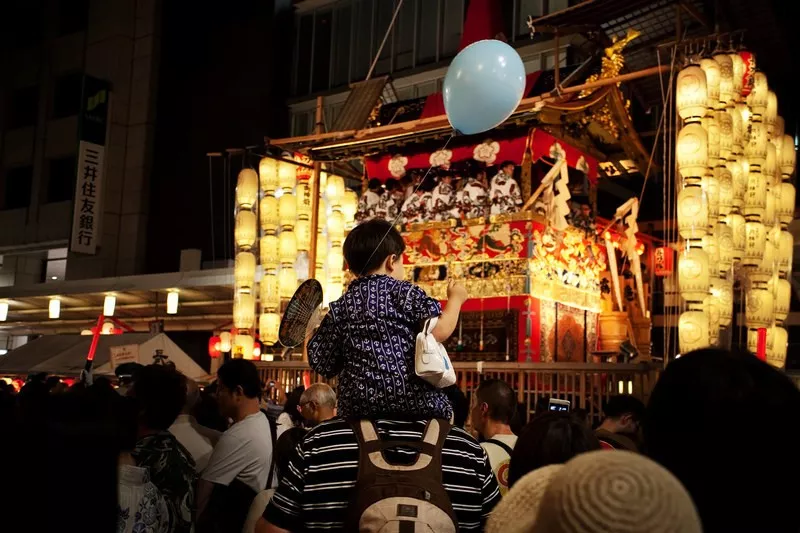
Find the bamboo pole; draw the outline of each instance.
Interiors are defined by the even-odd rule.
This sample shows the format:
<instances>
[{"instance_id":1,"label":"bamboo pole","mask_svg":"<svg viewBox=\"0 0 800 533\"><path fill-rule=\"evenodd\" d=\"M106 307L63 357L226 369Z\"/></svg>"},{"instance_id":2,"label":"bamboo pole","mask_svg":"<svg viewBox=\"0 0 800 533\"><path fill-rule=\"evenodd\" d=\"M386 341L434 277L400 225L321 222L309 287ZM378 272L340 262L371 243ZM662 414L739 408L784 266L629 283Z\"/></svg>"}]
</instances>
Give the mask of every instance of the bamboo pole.
<instances>
[{"instance_id":1,"label":"bamboo pole","mask_svg":"<svg viewBox=\"0 0 800 533\"><path fill-rule=\"evenodd\" d=\"M317 239L319 220L318 214L320 201L321 164L314 161L313 166L311 190L312 205L311 222L311 241L309 251L309 265L308 274L309 278L314 278L316 274ZM316 101L315 124L315 130L317 134L321 134L323 127L323 96L318 96Z\"/></svg>"}]
</instances>

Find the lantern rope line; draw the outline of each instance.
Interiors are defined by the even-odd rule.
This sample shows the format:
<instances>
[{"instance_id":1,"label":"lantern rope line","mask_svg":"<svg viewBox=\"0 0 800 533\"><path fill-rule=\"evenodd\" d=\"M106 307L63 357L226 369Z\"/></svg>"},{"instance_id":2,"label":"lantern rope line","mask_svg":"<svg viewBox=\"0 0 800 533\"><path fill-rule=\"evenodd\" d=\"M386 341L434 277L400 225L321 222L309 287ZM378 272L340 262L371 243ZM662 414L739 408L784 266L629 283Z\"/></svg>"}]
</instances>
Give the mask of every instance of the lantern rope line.
<instances>
[{"instance_id":1,"label":"lantern rope line","mask_svg":"<svg viewBox=\"0 0 800 533\"><path fill-rule=\"evenodd\" d=\"M372 252L367 260L364 264L368 265L375 254L391 230L391 227L383 236ZM434 165L432 163L426 172L423 177L415 187L411 194L414 195L423 184L430 173ZM449 137L440 150L441 151L445 150L456 134L455 130L453 130ZM402 215L402 211L400 210L391 224L392 227L396 226ZM363 270L357 275L362 276L364 275Z\"/></svg>"}]
</instances>

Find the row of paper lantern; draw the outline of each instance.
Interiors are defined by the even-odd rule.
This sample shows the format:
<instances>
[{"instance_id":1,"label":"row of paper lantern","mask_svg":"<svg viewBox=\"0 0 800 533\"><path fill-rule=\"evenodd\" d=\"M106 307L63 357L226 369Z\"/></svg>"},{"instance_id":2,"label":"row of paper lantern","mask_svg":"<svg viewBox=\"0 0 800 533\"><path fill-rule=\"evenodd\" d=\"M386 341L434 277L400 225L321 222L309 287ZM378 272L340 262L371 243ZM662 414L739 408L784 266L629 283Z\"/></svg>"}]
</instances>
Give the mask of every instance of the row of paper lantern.
<instances>
[{"instance_id":1,"label":"row of paper lantern","mask_svg":"<svg viewBox=\"0 0 800 533\"><path fill-rule=\"evenodd\" d=\"M676 159L678 171L684 180L678 198L678 227L680 235L686 240L679 262L679 288L690 309L681 316L679 324L680 350L684 352L717 343L720 327L730 327L733 311L733 264L740 261L748 275L750 286L746 307L746 324L750 329L769 328L785 319L781 306L785 304L788 313L787 273L791 271L793 244L791 234L785 231L794 214L795 188L788 180L796 167L793 139L784 133L784 121L777 114L777 96L768 88L766 76L759 71L740 75L745 54L747 67L754 67L754 57L748 52L736 53L718 53L686 67L677 75L676 110L685 123L678 136ZM772 343L775 359L780 359L781 345Z\"/></svg>"}]
</instances>

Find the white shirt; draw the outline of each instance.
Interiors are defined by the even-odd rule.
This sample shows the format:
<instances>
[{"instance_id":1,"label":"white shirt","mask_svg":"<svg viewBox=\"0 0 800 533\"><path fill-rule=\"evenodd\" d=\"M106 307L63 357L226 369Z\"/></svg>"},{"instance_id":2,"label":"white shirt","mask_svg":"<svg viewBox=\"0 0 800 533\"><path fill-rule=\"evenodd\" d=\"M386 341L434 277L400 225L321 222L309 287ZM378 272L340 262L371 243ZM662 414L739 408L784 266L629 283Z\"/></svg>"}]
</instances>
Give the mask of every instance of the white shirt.
<instances>
[{"instance_id":1,"label":"white shirt","mask_svg":"<svg viewBox=\"0 0 800 533\"><path fill-rule=\"evenodd\" d=\"M270 426L265 415L259 411L234 424L223 433L214 449L207 466L200 476L204 480L226 486L236 479L244 483L258 493L266 488L273 452Z\"/></svg>"},{"instance_id":2,"label":"white shirt","mask_svg":"<svg viewBox=\"0 0 800 533\"><path fill-rule=\"evenodd\" d=\"M282 412L278 417L276 421L276 442L283 433L295 426L294 422L288 413Z\"/></svg>"},{"instance_id":3,"label":"white shirt","mask_svg":"<svg viewBox=\"0 0 800 533\"><path fill-rule=\"evenodd\" d=\"M487 453L493 473L497 479L500 489L501 494L504 495L508 490L508 481L510 457L508 453L499 446L490 442L483 442L481 445ZM513 450L517 441L518 436L514 435L502 434L504 435L496 435L488 440L496 440L507 445Z\"/></svg>"},{"instance_id":4,"label":"white shirt","mask_svg":"<svg viewBox=\"0 0 800 533\"><path fill-rule=\"evenodd\" d=\"M221 433L215 430L200 425L191 415L181 413L170 427L169 430L191 455L195 462L196 472L202 472L206 467L215 445L220 437Z\"/></svg>"}]
</instances>

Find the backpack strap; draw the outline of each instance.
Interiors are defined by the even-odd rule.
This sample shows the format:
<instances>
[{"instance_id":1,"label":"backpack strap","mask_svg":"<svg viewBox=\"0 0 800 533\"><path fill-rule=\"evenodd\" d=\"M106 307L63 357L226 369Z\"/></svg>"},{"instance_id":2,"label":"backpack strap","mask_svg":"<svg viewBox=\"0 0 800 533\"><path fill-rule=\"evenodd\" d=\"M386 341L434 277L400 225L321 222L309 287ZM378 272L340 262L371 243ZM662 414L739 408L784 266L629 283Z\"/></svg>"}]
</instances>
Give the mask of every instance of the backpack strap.
<instances>
[{"instance_id":1,"label":"backpack strap","mask_svg":"<svg viewBox=\"0 0 800 533\"><path fill-rule=\"evenodd\" d=\"M483 442L488 443L490 443L495 445L499 447L505 451L509 456L510 458L511 454L512 456L513 450L510 446L503 442L499 440L493 439L489 439Z\"/></svg>"},{"instance_id":2,"label":"backpack strap","mask_svg":"<svg viewBox=\"0 0 800 533\"><path fill-rule=\"evenodd\" d=\"M440 472L441 460L441 448L450 429L450 423L443 420L433 419L428 422L421 441L389 440L381 440L378 436L375 427L371 421L365 420L352 424L359 441L360 448L372 466L380 470L391 471L418 471L433 466ZM393 464L385 459L383 452L400 446L415 449L419 454L416 461L412 464Z\"/></svg>"}]
</instances>

